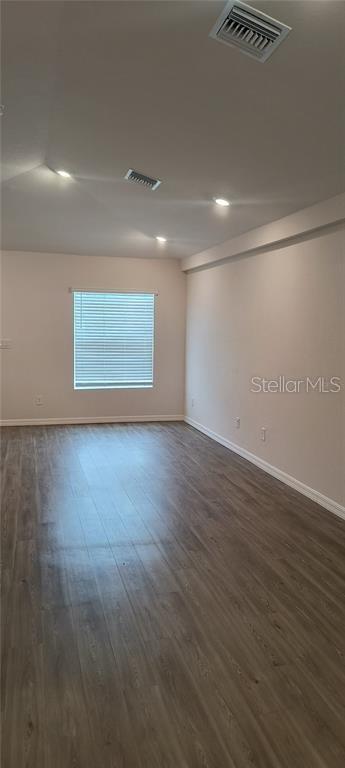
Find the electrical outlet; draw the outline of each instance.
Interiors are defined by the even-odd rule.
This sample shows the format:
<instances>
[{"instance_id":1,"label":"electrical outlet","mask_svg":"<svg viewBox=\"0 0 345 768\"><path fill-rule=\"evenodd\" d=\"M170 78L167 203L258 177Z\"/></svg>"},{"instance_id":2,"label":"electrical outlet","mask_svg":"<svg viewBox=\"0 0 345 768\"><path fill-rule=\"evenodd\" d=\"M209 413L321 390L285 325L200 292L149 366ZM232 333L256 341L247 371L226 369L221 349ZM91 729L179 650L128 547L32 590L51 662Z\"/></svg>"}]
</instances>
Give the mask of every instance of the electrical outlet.
<instances>
[{"instance_id":1,"label":"electrical outlet","mask_svg":"<svg viewBox=\"0 0 345 768\"><path fill-rule=\"evenodd\" d=\"M236 417L235 420L235 424L237 429L241 428L240 427L240 417Z\"/></svg>"},{"instance_id":2,"label":"electrical outlet","mask_svg":"<svg viewBox=\"0 0 345 768\"><path fill-rule=\"evenodd\" d=\"M41 395L37 395L35 399L35 405L38 406L42 406L43 404L43 396Z\"/></svg>"},{"instance_id":3,"label":"electrical outlet","mask_svg":"<svg viewBox=\"0 0 345 768\"><path fill-rule=\"evenodd\" d=\"M264 443L266 441L266 437L267 429L266 427L261 427L261 439Z\"/></svg>"}]
</instances>

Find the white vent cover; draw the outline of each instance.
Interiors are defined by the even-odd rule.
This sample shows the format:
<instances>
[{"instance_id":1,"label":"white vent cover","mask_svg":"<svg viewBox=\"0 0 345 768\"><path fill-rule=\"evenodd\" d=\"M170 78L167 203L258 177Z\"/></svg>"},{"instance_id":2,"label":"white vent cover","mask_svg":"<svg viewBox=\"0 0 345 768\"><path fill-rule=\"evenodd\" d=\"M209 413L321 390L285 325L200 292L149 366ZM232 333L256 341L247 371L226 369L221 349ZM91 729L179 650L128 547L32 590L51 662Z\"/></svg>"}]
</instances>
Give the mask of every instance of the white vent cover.
<instances>
[{"instance_id":1,"label":"white vent cover","mask_svg":"<svg viewBox=\"0 0 345 768\"><path fill-rule=\"evenodd\" d=\"M248 55L262 62L266 61L291 30L291 28L258 10L254 9L238 0L230 0L219 17L210 34L211 37L225 44L237 47Z\"/></svg>"},{"instance_id":2,"label":"white vent cover","mask_svg":"<svg viewBox=\"0 0 345 768\"><path fill-rule=\"evenodd\" d=\"M154 191L159 187L162 182L159 180L141 173L133 169L129 169L125 175L125 179L129 180L142 185Z\"/></svg>"}]
</instances>

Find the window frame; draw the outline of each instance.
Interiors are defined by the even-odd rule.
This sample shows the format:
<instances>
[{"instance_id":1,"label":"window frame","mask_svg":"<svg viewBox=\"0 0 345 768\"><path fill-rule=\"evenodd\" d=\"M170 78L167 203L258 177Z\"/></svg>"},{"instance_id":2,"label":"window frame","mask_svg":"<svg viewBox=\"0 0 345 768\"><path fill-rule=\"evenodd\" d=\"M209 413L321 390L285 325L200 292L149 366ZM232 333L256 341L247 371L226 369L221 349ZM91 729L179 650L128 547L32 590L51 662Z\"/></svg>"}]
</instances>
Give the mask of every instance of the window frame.
<instances>
[{"instance_id":1,"label":"window frame","mask_svg":"<svg viewBox=\"0 0 345 768\"><path fill-rule=\"evenodd\" d=\"M144 291L134 291L115 289L71 288L69 290L72 296L73 357L73 390L76 392L82 392L114 390L128 390L132 389L151 390L155 387L155 359L156 337L156 321L157 299L158 295L157 291L148 290ZM146 384L122 384L124 383L105 385L92 385L80 387L76 386L76 345L75 322L75 293L90 293L109 294L153 296L153 321L152 344L152 383Z\"/></svg>"}]
</instances>

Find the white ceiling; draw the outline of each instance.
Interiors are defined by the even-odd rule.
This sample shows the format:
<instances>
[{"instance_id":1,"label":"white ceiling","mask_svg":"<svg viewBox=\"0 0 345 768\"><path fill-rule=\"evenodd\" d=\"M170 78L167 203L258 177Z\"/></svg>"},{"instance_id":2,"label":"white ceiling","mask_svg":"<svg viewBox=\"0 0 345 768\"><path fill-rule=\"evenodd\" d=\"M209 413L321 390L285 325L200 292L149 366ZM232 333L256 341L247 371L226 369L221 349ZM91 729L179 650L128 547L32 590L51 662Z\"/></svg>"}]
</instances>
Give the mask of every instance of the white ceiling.
<instances>
[{"instance_id":1,"label":"white ceiling","mask_svg":"<svg viewBox=\"0 0 345 768\"><path fill-rule=\"evenodd\" d=\"M294 28L269 61L262 64L207 37L225 2L152 2L53 2L3 2L3 11L3 156L3 245L6 249L125 256L189 256L255 227L345 190L343 143L344 126L343 105L345 63L345 3L332 0L282 0L251 3ZM162 186L154 193L122 179L130 167L164 180ZM215 195L228 197L233 203L230 209L220 209L210 202ZM62 168L73 173L74 181L63 180L49 169ZM168 242L162 247L153 239L156 234L166 235Z\"/></svg>"}]
</instances>

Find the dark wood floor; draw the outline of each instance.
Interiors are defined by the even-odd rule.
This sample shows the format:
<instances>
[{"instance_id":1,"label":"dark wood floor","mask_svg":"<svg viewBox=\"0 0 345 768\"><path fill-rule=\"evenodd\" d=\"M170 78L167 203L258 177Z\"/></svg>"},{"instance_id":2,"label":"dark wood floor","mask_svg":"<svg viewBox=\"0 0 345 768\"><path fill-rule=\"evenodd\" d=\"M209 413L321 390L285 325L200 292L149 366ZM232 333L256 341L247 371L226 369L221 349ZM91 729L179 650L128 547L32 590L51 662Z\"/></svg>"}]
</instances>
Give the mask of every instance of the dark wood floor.
<instances>
[{"instance_id":1,"label":"dark wood floor","mask_svg":"<svg viewBox=\"0 0 345 768\"><path fill-rule=\"evenodd\" d=\"M7 428L3 430L2 539L3 558L2 663L3 706L3 768L345 768L345 523L184 424L70 427Z\"/></svg>"}]
</instances>

